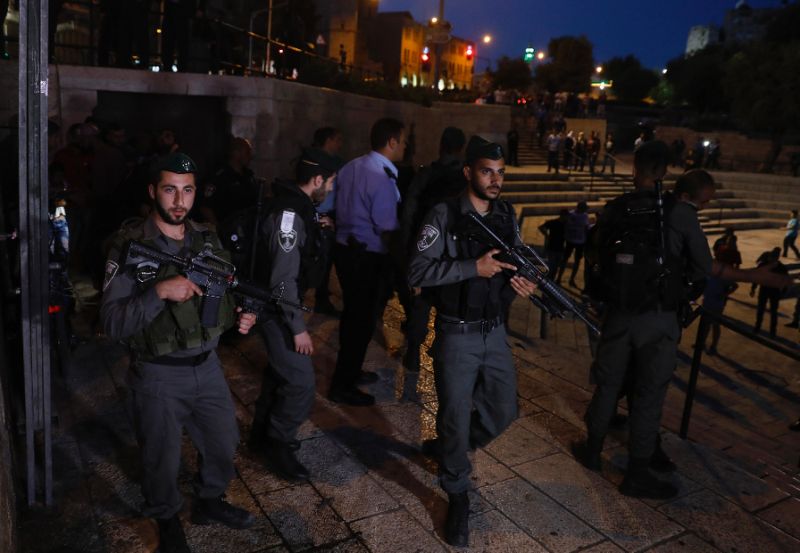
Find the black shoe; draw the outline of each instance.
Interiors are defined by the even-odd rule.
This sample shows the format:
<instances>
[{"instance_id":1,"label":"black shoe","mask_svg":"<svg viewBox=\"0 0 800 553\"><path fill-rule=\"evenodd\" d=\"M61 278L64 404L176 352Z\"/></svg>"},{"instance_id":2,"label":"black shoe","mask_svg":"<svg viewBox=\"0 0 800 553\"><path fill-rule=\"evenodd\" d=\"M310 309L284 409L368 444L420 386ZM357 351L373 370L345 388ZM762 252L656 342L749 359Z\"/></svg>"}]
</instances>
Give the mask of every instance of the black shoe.
<instances>
[{"instance_id":1,"label":"black shoe","mask_svg":"<svg viewBox=\"0 0 800 553\"><path fill-rule=\"evenodd\" d=\"M356 385L366 385L375 383L379 380L379 376L377 373L369 371L365 371L361 370L356 380Z\"/></svg>"},{"instance_id":2,"label":"black shoe","mask_svg":"<svg viewBox=\"0 0 800 553\"><path fill-rule=\"evenodd\" d=\"M660 443L658 443L654 452L650 460L649 467L653 470L660 473L668 473L675 472L678 466L674 463L663 449Z\"/></svg>"},{"instance_id":3,"label":"black shoe","mask_svg":"<svg viewBox=\"0 0 800 553\"><path fill-rule=\"evenodd\" d=\"M674 486L655 477L648 469L649 459L635 459L631 458L629 461L629 466L624 479L619 487L619 491L624 495L637 498L647 498L661 500L665 500L675 497L678 493L678 489Z\"/></svg>"},{"instance_id":4,"label":"black shoe","mask_svg":"<svg viewBox=\"0 0 800 553\"><path fill-rule=\"evenodd\" d=\"M602 468L602 461L601 456L602 446L598 447L589 445L588 441L583 441L579 442L573 442L571 446L571 450L576 460L577 460L587 469L597 472L601 472Z\"/></svg>"},{"instance_id":5,"label":"black shoe","mask_svg":"<svg viewBox=\"0 0 800 553\"><path fill-rule=\"evenodd\" d=\"M324 301L320 302L316 302L314 308L315 313L337 318L341 316L341 312L329 301Z\"/></svg>"},{"instance_id":6,"label":"black shoe","mask_svg":"<svg viewBox=\"0 0 800 553\"><path fill-rule=\"evenodd\" d=\"M469 500L467 492L463 492L458 494L448 494L448 500L449 504L445 524L445 541L450 545L456 547L467 547L469 542Z\"/></svg>"},{"instance_id":7,"label":"black shoe","mask_svg":"<svg viewBox=\"0 0 800 553\"><path fill-rule=\"evenodd\" d=\"M799 326L799 322L796 320L795 320L785 324L785 327L792 328L798 328Z\"/></svg>"},{"instance_id":8,"label":"black shoe","mask_svg":"<svg viewBox=\"0 0 800 553\"><path fill-rule=\"evenodd\" d=\"M255 522L255 517L247 511L241 508L234 506L227 502L221 497L216 498L197 498L195 502L192 517L192 523L200 525L206 525L213 522L217 522L234 529L245 529L251 527Z\"/></svg>"},{"instance_id":9,"label":"black shoe","mask_svg":"<svg viewBox=\"0 0 800 553\"><path fill-rule=\"evenodd\" d=\"M713 347L709 347L706 353L710 356L716 356L718 355L718 351L716 347L712 346Z\"/></svg>"},{"instance_id":10,"label":"black shoe","mask_svg":"<svg viewBox=\"0 0 800 553\"><path fill-rule=\"evenodd\" d=\"M158 553L192 553L187 544L184 531L179 516L175 515L168 519L156 519L159 531L159 544Z\"/></svg>"},{"instance_id":11,"label":"black shoe","mask_svg":"<svg viewBox=\"0 0 800 553\"><path fill-rule=\"evenodd\" d=\"M625 427L628 421L628 416L624 414L616 413L612 418L609 424L610 427L619 429Z\"/></svg>"},{"instance_id":12,"label":"black shoe","mask_svg":"<svg viewBox=\"0 0 800 553\"><path fill-rule=\"evenodd\" d=\"M302 465L296 457L294 452L300 447L298 442L288 443L282 442L275 440L269 440L265 458L268 468L278 475L285 479L293 482L306 481L310 478L310 474L306 467Z\"/></svg>"},{"instance_id":13,"label":"black shoe","mask_svg":"<svg viewBox=\"0 0 800 553\"><path fill-rule=\"evenodd\" d=\"M351 388L331 388L328 397L332 402L356 406L371 406L375 404L375 397L364 392L355 387Z\"/></svg>"},{"instance_id":14,"label":"black shoe","mask_svg":"<svg viewBox=\"0 0 800 553\"><path fill-rule=\"evenodd\" d=\"M800 419L799 419L793 423L789 426L789 430L793 431L798 432L800 431Z\"/></svg>"}]
</instances>

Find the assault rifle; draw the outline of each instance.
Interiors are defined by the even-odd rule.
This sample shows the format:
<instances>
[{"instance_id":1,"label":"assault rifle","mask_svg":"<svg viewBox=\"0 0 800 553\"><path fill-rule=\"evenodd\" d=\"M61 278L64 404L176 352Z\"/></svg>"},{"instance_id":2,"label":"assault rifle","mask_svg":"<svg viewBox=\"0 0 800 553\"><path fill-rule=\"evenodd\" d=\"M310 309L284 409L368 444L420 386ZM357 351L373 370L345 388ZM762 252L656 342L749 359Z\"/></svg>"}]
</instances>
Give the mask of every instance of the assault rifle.
<instances>
[{"instance_id":1,"label":"assault rifle","mask_svg":"<svg viewBox=\"0 0 800 553\"><path fill-rule=\"evenodd\" d=\"M513 264L517 269L517 274L536 284L541 295L534 294L528 297L532 303L553 317L566 318L568 313L581 320L594 335L599 335L600 331L597 326L587 315L585 310L574 301L572 297L547 277L547 270L539 267L524 255L521 250L535 259L545 268L546 264L534 250L526 245L515 247L508 244L486 225L480 216L473 212L466 214L480 230L480 235L471 235L472 238L502 251L505 257L504 261Z\"/></svg>"},{"instance_id":2,"label":"assault rifle","mask_svg":"<svg viewBox=\"0 0 800 553\"><path fill-rule=\"evenodd\" d=\"M229 262L213 254L210 245L206 245L201 252L193 256L182 257L169 254L138 241L131 240L123 253L122 261L123 265L140 262L149 262L159 266L165 263L174 266L189 280L203 289L203 294L201 313L201 324L207 328L217 326L219 306L225 293L230 290L236 295L239 305L243 311L259 315L265 312L268 304L280 304L309 312L310 308L283 298L283 284L274 294L252 283L238 279L235 275L236 267Z\"/></svg>"}]
</instances>

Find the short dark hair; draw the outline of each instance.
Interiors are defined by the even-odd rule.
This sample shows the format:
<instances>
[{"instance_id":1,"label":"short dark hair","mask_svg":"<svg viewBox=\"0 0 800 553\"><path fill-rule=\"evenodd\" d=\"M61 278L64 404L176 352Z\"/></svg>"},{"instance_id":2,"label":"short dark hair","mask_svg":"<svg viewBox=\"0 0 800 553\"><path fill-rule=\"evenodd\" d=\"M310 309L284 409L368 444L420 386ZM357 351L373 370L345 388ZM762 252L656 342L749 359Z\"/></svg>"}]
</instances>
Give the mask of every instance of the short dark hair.
<instances>
[{"instance_id":1,"label":"short dark hair","mask_svg":"<svg viewBox=\"0 0 800 553\"><path fill-rule=\"evenodd\" d=\"M392 138L399 140L402 133L405 128L404 123L394 118L382 118L375 122L372 127L370 133L370 143L372 150L377 150L386 146Z\"/></svg>"},{"instance_id":2,"label":"short dark hair","mask_svg":"<svg viewBox=\"0 0 800 553\"><path fill-rule=\"evenodd\" d=\"M442 133L440 141L440 152L446 154L457 154L461 152L465 145L466 141L465 133L461 129L454 127L446 127Z\"/></svg>"},{"instance_id":3,"label":"short dark hair","mask_svg":"<svg viewBox=\"0 0 800 553\"><path fill-rule=\"evenodd\" d=\"M313 135L313 140L312 147L318 148L322 148L327 141L336 137L336 136L341 134L340 130L333 127L327 126L329 127L323 127L316 130Z\"/></svg>"},{"instance_id":4,"label":"short dark hair","mask_svg":"<svg viewBox=\"0 0 800 553\"><path fill-rule=\"evenodd\" d=\"M714 180L710 173L701 169L693 169L683 174L677 179L674 191L675 195L679 197L683 194L687 194L689 198L693 200L697 198L702 189L715 186Z\"/></svg>"},{"instance_id":5,"label":"short dark hair","mask_svg":"<svg viewBox=\"0 0 800 553\"><path fill-rule=\"evenodd\" d=\"M669 158L669 148L663 141L651 141L643 144L637 149L634 155L634 163L637 173L652 178L658 178L666 171Z\"/></svg>"}]
</instances>

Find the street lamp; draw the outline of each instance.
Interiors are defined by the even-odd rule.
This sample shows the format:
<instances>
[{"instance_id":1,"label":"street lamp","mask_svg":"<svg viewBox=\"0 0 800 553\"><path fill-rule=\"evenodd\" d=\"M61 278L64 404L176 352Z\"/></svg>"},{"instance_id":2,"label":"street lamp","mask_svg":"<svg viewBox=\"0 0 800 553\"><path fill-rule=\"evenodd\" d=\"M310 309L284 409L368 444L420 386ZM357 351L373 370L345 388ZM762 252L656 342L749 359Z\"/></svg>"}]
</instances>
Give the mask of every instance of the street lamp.
<instances>
[{"instance_id":1,"label":"street lamp","mask_svg":"<svg viewBox=\"0 0 800 553\"><path fill-rule=\"evenodd\" d=\"M545 59L545 53L542 51L540 51L536 56L539 61L541 61Z\"/></svg>"},{"instance_id":2,"label":"street lamp","mask_svg":"<svg viewBox=\"0 0 800 553\"><path fill-rule=\"evenodd\" d=\"M596 68L596 72L597 74L601 74L603 70L603 67L599 65Z\"/></svg>"},{"instance_id":3,"label":"street lamp","mask_svg":"<svg viewBox=\"0 0 800 553\"><path fill-rule=\"evenodd\" d=\"M486 34L487 35L484 35L482 40L484 44L488 45L489 44L492 42L492 38L490 35Z\"/></svg>"},{"instance_id":4,"label":"street lamp","mask_svg":"<svg viewBox=\"0 0 800 553\"><path fill-rule=\"evenodd\" d=\"M434 25L438 23L438 18L436 17L432 17L430 20L431 24L433 24Z\"/></svg>"}]
</instances>

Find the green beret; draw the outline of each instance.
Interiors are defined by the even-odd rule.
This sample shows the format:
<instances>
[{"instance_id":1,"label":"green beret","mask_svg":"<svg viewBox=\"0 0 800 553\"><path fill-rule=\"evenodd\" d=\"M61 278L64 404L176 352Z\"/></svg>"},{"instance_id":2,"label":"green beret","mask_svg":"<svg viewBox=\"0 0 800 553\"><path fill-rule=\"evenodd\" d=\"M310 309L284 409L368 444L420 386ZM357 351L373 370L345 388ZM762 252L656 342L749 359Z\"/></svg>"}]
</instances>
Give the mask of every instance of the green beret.
<instances>
[{"instance_id":1,"label":"green beret","mask_svg":"<svg viewBox=\"0 0 800 553\"><path fill-rule=\"evenodd\" d=\"M157 168L160 171L166 171L178 174L197 173L198 169L194 161L186 154L179 152L175 152L167 155L160 159Z\"/></svg>"},{"instance_id":2,"label":"green beret","mask_svg":"<svg viewBox=\"0 0 800 553\"><path fill-rule=\"evenodd\" d=\"M502 146L496 143L490 142L479 136L473 135L470 139L466 148L465 163L469 164L479 159L483 159L498 160L504 158L504 154Z\"/></svg>"}]
</instances>

